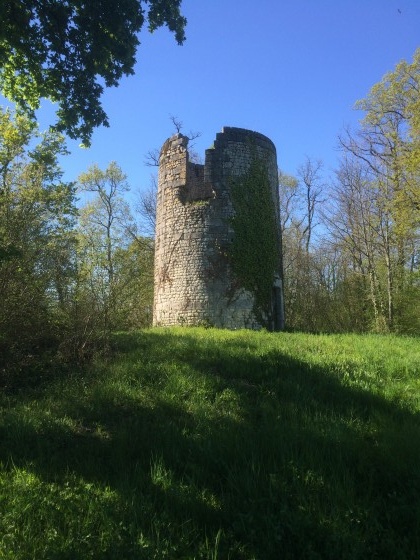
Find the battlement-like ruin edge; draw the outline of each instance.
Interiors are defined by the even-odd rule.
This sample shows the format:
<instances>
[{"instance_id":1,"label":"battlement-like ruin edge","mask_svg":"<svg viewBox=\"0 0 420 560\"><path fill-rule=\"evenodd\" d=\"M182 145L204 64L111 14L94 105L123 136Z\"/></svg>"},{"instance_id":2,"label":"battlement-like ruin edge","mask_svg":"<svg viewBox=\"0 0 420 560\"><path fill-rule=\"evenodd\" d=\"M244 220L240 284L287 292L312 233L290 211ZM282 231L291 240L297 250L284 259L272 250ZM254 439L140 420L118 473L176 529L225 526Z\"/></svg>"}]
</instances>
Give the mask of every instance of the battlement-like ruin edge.
<instances>
[{"instance_id":1,"label":"battlement-like ruin edge","mask_svg":"<svg viewBox=\"0 0 420 560\"><path fill-rule=\"evenodd\" d=\"M252 141L257 141L263 144L275 154L276 154L276 148L272 140L263 134L252 130L238 127L223 126L222 131L217 133L216 136L213 147L206 150L206 151L215 149L217 144L230 141L239 142L243 142L248 139ZM189 137L179 132L166 139L160 151L160 157L165 156L170 148L177 144L188 150Z\"/></svg>"},{"instance_id":2,"label":"battlement-like ruin edge","mask_svg":"<svg viewBox=\"0 0 420 560\"><path fill-rule=\"evenodd\" d=\"M273 150L276 151L275 146L271 139L264 135L258 132L248 129L233 127L224 126L221 133L217 133L216 137L219 137L219 135L223 135L230 140L241 141L246 137L260 140L271 145Z\"/></svg>"}]
</instances>

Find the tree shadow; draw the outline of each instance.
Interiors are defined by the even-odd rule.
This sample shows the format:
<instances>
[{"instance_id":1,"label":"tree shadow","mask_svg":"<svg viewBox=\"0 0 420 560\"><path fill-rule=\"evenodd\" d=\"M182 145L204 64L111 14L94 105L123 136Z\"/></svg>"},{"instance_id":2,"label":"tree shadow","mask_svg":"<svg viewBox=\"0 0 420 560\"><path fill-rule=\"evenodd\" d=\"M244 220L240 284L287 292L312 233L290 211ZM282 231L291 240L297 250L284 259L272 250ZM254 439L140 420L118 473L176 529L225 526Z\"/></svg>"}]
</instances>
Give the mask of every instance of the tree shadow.
<instances>
[{"instance_id":1,"label":"tree shadow","mask_svg":"<svg viewBox=\"0 0 420 560\"><path fill-rule=\"evenodd\" d=\"M273 350L260 355L249 352L251 342L231 338L220 347L185 331L179 334L146 331L138 335L120 335L119 349L132 366L130 374L132 393L123 388L103 389L99 384L90 389L88 398L59 402L55 421L41 418L39 424L26 422L23 415L10 411L1 430L0 460L11 467L29 467L45 481L63 482L70 472L94 484L115 489L125 507L127 518L137 519L126 536L128 550L140 532L156 543L156 523L166 527L167 538L176 538L182 527L193 525L194 529L173 558L192 557L199 535L222 533L219 552L221 558L353 558L379 557L416 558L420 550L419 522L420 518L420 415L361 389L345 386L329 372ZM160 370L162 363L184 364L192 383L206 383L202 409L191 405L189 394L171 400L163 390L172 380Z\"/></svg>"}]
</instances>

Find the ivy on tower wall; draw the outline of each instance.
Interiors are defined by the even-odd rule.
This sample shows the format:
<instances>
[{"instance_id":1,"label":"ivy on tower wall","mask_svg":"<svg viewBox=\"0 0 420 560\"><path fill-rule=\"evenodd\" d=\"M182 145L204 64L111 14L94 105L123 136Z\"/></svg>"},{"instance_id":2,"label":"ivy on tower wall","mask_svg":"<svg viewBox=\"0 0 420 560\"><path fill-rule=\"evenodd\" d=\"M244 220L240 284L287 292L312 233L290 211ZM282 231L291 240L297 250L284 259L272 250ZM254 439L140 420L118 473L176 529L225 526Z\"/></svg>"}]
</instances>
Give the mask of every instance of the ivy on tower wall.
<instances>
[{"instance_id":1,"label":"ivy on tower wall","mask_svg":"<svg viewBox=\"0 0 420 560\"><path fill-rule=\"evenodd\" d=\"M272 312L272 291L275 275L278 268L278 258L277 222L274 210L271 188L266 166L262 160L255 155L247 173L237 178L232 178L231 192L234 214L230 221L234 234L230 252L233 272L243 288L254 295L254 313L258 321L263 325L267 325Z\"/></svg>"}]
</instances>

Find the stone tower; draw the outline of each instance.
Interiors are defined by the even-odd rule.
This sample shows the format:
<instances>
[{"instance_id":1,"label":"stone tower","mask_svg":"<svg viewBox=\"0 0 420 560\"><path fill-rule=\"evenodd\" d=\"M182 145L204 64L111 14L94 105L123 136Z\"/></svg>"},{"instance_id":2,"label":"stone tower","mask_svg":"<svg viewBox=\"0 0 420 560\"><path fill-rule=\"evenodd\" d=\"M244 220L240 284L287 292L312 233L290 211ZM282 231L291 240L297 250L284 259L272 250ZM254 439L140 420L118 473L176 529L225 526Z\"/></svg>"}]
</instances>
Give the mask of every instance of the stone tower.
<instances>
[{"instance_id":1,"label":"stone tower","mask_svg":"<svg viewBox=\"0 0 420 560\"><path fill-rule=\"evenodd\" d=\"M216 137L213 147L205 151L205 165L189 162L188 138L178 133L165 142L160 152L155 245L155 268L153 325L158 326L205 324L233 329L266 327L271 330L280 330L284 324L280 232L276 149L270 139L256 132L238 128L225 127Z\"/></svg>"}]
</instances>

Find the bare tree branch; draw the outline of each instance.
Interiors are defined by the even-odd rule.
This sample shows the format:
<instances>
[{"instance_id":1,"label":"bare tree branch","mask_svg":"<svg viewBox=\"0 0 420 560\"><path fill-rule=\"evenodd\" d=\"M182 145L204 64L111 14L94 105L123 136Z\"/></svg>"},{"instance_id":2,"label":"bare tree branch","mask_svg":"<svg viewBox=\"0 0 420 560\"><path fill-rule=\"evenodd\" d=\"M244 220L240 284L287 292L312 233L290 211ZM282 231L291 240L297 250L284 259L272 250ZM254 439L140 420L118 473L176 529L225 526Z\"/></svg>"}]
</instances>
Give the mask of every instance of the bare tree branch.
<instances>
[{"instance_id":1,"label":"bare tree branch","mask_svg":"<svg viewBox=\"0 0 420 560\"><path fill-rule=\"evenodd\" d=\"M157 181L156 176L152 175L149 187L144 191L139 193L138 201L135 207L136 211L141 217L143 219L145 234L149 237L153 237L155 232L157 197Z\"/></svg>"}]
</instances>

